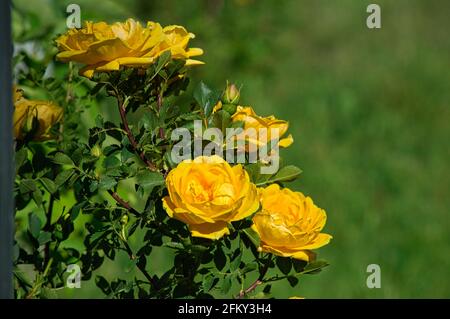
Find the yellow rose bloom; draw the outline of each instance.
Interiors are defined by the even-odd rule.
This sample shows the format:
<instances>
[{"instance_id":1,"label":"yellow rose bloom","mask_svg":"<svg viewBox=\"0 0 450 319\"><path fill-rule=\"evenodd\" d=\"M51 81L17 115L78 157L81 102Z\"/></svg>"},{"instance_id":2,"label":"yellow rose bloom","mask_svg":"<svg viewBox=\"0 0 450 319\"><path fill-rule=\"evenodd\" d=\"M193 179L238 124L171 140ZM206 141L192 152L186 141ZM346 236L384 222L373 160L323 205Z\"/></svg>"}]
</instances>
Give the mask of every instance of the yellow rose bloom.
<instances>
[{"instance_id":1,"label":"yellow rose bloom","mask_svg":"<svg viewBox=\"0 0 450 319\"><path fill-rule=\"evenodd\" d=\"M281 189L278 184L273 184L263 189L260 189L260 196L262 208L253 218L253 223L252 227L259 235L261 244L260 249L262 251L272 253L279 256L290 257L306 261L310 261L314 256L313 250L328 244L332 236L320 232L326 224L326 214L324 210L319 208L315 205L310 197L305 197L301 192L294 192L287 188Z\"/></svg>"},{"instance_id":2,"label":"yellow rose bloom","mask_svg":"<svg viewBox=\"0 0 450 319\"><path fill-rule=\"evenodd\" d=\"M218 239L229 233L228 223L246 218L259 208L259 201L256 186L250 182L249 176L241 165L230 166L223 158L213 154L213 156L200 156L192 160L185 160L169 173L166 179L166 183L169 195L163 198L163 206L170 217L175 218L187 224L191 232L192 236L213 239Z\"/></svg>"},{"instance_id":3,"label":"yellow rose bloom","mask_svg":"<svg viewBox=\"0 0 450 319\"><path fill-rule=\"evenodd\" d=\"M258 116L250 106L238 106L236 111L232 117L232 122L242 121L244 124L244 132L236 137L239 139L245 139L250 144L256 145L257 147L265 145L266 142L270 142L274 137L271 134L271 129L278 129L279 147L288 147L294 142L291 134L284 138L280 138L287 133L289 123L286 121L277 119L273 116L263 117ZM248 134L250 129L256 129L256 135L253 136ZM267 129L266 134L258 130L265 127Z\"/></svg>"},{"instance_id":4,"label":"yellow rose bloom","mask_svg":"<svg viewBox=\"0 0 450 319\"><path fill-rule=\"evenodd\" d=\"M51 102L43 101L30 100L23 98L20 90L15 89L13 93L14 105L15 108L13 118L13 125L15 138L19 140L23 139L28 131L32 129L31 125L35 119L39 125L33 135L33 140L40 141L51 139L52 137L49 131L51 127L61 120L63 115L63 109Z\"/></svg>"},{"instance_id":5,"label":"yellow rose bloom","mask_svg":"<svg viewBox=\"0 0 450 319\"><path fill-rule=\"evenodd\" d=\"M186 59L186 65L202 64L202 62L190 59L190 57L201 55L203 51L197 48L187 49L188 41L194 37L193 33L188 33L183 27L173 26L162 28L160 24L155 22L147 22L146 28L133 19L129 19L125 22L118 22L111 25L104 22L86 22L82 29L70 29L67 33L60 36L56 41L59 51L57 59L65 62L72 61L84 64L84 68L80 70L80 74L90 78L96 72L101 72L119 70L121 66L138 67L145 67L153 63L163 52L170 50L174 59Z\"/></svg>"}]
</instances>

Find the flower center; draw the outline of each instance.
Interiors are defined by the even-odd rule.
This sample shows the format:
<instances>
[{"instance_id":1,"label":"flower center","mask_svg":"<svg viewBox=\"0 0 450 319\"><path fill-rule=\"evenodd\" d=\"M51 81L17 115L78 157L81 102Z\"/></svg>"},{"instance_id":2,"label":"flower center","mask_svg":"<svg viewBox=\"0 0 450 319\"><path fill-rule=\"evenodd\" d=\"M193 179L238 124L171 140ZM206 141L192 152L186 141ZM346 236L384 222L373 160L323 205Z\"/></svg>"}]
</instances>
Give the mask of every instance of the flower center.
<instances>
[{"instance_id":1,"label":"flower center","mask_svg":"<svg viewBox=\"0 0 450 319\"><path fill-rule=\"evenodd\" d=\"M200 183L194 180L193 180L189 182L188 187L188 192L193 200L193 202L197 203L204 202L210 200L211 196L210 192L203 187Z\"/></svg>"}]
</instances>

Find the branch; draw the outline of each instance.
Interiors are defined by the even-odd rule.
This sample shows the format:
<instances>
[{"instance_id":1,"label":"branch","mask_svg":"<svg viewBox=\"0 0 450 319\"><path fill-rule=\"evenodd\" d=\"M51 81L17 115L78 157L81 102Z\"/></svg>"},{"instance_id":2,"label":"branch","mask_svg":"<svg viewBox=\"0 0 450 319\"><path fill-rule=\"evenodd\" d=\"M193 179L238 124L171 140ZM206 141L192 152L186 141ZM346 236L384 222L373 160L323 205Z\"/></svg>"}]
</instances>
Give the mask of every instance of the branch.
<instances>
[{"instance_id":1,"label":"branch","mask_svg":"<svg viewBox=\"0 0 450 319\"><path fill-rule=\"evenodd\" d=\"M108 190L108 193L114 198L117 203L125 208L133 214L137 216L140 216L139 212L134 209L129 203L124 200L115 192L111 190ZM137 267L149 282L153 288L157 289L157 285L156 282L150 275L143 266L139 263L135 263ZM129 245L124 238L122 241L124 243L125 249L130 259L131 260L135 260L136 258Z\"/></svg>"},{"instance_id":2,"label":"branch","mask_svg":"<svg viewBox=\"0 0 450 319\"><path fill-rule=\"evenodd\" d=\"M135 263L136 266L141 272L144 276L149 282L153 288L158 290L156 281L154 279L147 271L144 266L140 265L142 264L138 262ZM123 241L125 248L131 260L135 260L136 258L130 247L126 241Z\"/></svg>"},{"instance_id":3,"label":"branch","mask_svg":"<svg viewBox=\"0 0 450 319\"><path fill-rule=\"evenodd\" d=\"M264 276L265 276L269 268L271 258L269 257L260 272L260 274L257 280L250 285L247 289L243 290L241 290L239 294L236 298L238 299L242 299L243 297L256 289L259 285L263 283Z\"/></svg>"},{"instance_id":4,"label":"branch","mask_svg":"<svg viewBox=\"0 0 450 319\"><path fill-rule=\"evenodd\" d=\"M147 159L143 151L139 149L139 147L129 127L128 122L126 117L126 113L125 106L123 100L118 93L116 96L118 103L118 107L122 123L127 136L130 143L134 150L138 155L142 161L146 164L149 169L153 171L157 171L157 169L155 165Z\"/></svg>"},{"instance_id":5,"label":"branch","mask_svg":"<svg viewBox=\"0 0 450 319\"><path fill-rule=\"evenodd\" d=\"M158 94L157 103L158 111L159 113L162 107L163 99L163 91L162 89L159 95ZM165 135L164 128L161 127L159 130L160 138L163 139L165 138Z\"/></svg>"},{"instance_id":6,"label":"branch","mask_svg":"<svg viewBox=\"0 0 450 319\"><path fill-rule=\"evenodd\" d=\"M108 190L108 192L114 199L118 204L125 208L129 211L134 215L136 216L140 216L141 214L136 210L127 202L123 199L121 198L119 194L111 190Z\"/></svg>"}]
</instances>

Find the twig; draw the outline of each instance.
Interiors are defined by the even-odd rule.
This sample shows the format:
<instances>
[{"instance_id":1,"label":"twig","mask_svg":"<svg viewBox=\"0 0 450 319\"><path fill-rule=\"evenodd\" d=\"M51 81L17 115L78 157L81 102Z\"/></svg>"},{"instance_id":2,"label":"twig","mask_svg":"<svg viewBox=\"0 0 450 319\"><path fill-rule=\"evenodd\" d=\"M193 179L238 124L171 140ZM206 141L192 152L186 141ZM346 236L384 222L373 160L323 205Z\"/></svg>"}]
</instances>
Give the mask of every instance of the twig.
<instances>
[{"instance_id":1,"label":"twig","mask_svg":"<svg viewBox=\"0 0 450 319\"><path fill-rule=\"evenodd\" d=\"M157 283L156 282L147 271L144 266L143 266L138 262L134 264L136 265L136 266L146 278L153 288L158 289L157 287ZM136 259L136 256L135 256L127 242L124 239L123 241L124 245L127 252L131 261Z\"/></svg>"},{"instance_id":2,"label":"twig","mask_svg":"<svg viewBox=\"0 0 450 319\"><path fill-rule=\"evenodd\" d=\"M258 279L250 285L247 289L243 290L241 290L239 294L236 298L239 299L241 299L246 295L255 290L259 285L263 283L264 276L265 276L269 268L270 262L270 258L268 258L266 262L260 272Z\"/></svg>"},{"instance_id":3,"label":"twig","mask_svg":"<svg viewBox=\"0 0 450 319\"><path fill-rule=\"evenodd\" d=\"M66 95L65 99L66 103L68 103L73 99L72 90L73 73L73 63L71 62L69 62L69 73L67 85Z\"/></svg>"},{"instance_id":4,"label":"twig","mask_svg":"<svg viewBox=\"0 0 450 319\"><path fill-rule=\"evenodd\" d=\"M118 93L116 96L118 102L118 106L119 112L123 126L129 141L134 150L138 155L142 161L146 164L149 169L153 171L157 171L157 169L155 165L147 159L143 151L139 149L139 147L129 127L128 122L126 116L125 104L123 100Z\"/></svg>"},{"instance_id":5,"label":"twig","mask_svg":"<svg viewBox=\"0 0 450 319\"><path fill-rule=\"evenodd\" d=\"M132 214L136 216L140 216L141 214L136 210L127 202L123 199L121 198L119 194L111 190L108 190L108 192L115 201L122 206L132 213Z\"/></svg>"},{"instance_id":6,"label":"twig","mask_svg":"<svg viewBox=\"0 0 450 319\"><path fill-rule=\"evenodd\" d=\"M157 102L158 112L160 112L162 107L163 99L163 92L162 89L158 96ZM165 135L164 128L160 127L159 132L160 138L163 139L165 138Z\"/></svg>"}]
</instances>

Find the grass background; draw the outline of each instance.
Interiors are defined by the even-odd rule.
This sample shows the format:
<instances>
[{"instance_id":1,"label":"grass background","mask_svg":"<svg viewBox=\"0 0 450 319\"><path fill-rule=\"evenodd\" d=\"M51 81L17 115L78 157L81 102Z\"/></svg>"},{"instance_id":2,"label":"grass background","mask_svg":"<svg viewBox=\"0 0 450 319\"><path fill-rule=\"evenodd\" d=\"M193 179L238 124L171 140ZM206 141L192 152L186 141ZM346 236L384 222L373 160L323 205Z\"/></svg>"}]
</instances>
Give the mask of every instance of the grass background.
<instances>
[{"instance_id":1,"label":"grass background","mask_svg":"<svg viewBox=\"0 0 450 319\"><path fill-rule=\"evenodd\" d=\"M274 297L283 298L295 295L310 298L441 298L450 296L450 229L449 225L450 191L450 110L449 106L450 90L450 39L448 35L450 1L377 0L382 10L382 29L372 31L366 27L366 6L373 1L342 0L276 1L255 0L171 1L118 0L98 1L78 0L83 19L117 21L132 17L144 20L155 20L164 24L181 24L198 36L191 45L203 48L206 65L192 71L192 83L203 80L212 86L222 87L227 79L243 84L242 103L253 106L262 115L274 114L280 118L289 120L295 144L282 154L285 160L302 168L304 172L293 187L311 196L328 214L327 232L334 236L331 244L319 250L319 256L332 264L317 276L304 276L295 289L283 282L274 286ZM74 1L34 1L14 0L15 7L32 19L15 14L14 29L42 42L52 29L51 37L65 30L65 5ZM382 277L381 289L367 289L366 284L366 266L373 263L380 265ZM103 297L91 281L78 289L60 292L62 297ZM103 271L111 278L124 276L125 258L119 258L118 262L105 264ZM164 268L169 251L161 249L151 258L151 265L155 270ZM100 112L108 112L108 106L99 105Z\"/></svg>"}]
</instances>

